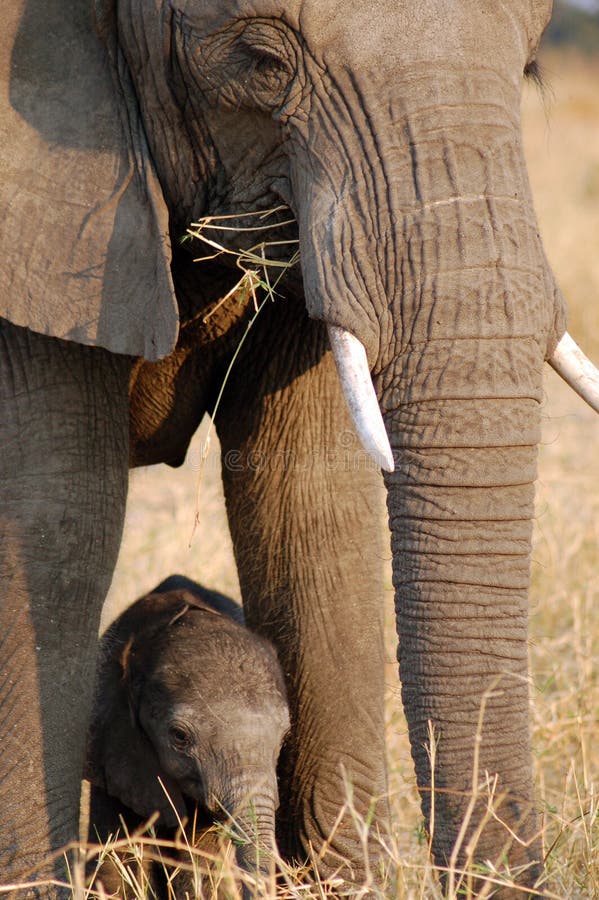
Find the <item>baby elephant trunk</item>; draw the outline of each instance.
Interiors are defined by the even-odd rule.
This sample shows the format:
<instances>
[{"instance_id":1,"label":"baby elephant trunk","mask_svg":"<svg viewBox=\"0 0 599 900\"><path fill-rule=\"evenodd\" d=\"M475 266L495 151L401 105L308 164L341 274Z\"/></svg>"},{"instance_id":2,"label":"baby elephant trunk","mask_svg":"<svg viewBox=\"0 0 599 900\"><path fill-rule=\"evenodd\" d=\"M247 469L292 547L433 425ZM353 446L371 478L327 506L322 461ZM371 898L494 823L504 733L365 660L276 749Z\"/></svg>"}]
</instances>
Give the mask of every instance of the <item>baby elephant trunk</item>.
<instances>
[{"instance_id":1,"label":"baby elephant trunk","mask_svg":"<svg viewBox=\"0 0 599 900\"><path fill-rule=\"evenodd\" d=\"M236 856L239 866L249 874L248 887L254 889L249 891L249 896L254 896L256 885L272 871L273 856L276 851L275 834L275 812L277 805L276 791L264 789L250 794L246 789L242 802L227 804L227 809L231 817L231 836L236 848Z\"/></svg>"}]
</instances>

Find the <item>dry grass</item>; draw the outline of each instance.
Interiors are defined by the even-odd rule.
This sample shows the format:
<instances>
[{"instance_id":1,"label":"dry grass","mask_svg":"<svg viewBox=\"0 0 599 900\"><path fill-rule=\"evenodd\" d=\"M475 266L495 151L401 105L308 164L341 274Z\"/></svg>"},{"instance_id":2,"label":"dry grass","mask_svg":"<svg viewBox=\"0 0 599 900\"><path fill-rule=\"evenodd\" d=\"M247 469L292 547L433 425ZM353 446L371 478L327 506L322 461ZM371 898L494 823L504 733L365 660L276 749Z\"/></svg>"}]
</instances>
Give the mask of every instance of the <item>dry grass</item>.
<instances>
[{"instance_id":1,"label":"dry grass","mask_svg":"<svg viewBox=\"0 0 599 900\"><path fill-rule=\"evenodd\" d=\"M547 398L539 471L531 601L532 720L536 775L540 801L545 812L545 842L553 889L563 898L599 897L599 669L599 419L551 373L546 374ZM599 359L599 100L599 62L556 56L547 58L545 67L553 89L546 115L532 94L525 102L526 141L533 189L547 251L568 303L570 332L595 360Z\"/></svg>"},{"instance_id":2,"label":"dry grass","mask_svg":"<svg viewBox=\"0 0 599 900\"><path fill-rule=\"evenodd\" d=\"M544 810L544 837L552 896L562 898L599 898L599 564L599 419L548 371L534 544L531 604L532 730L539 805ZM589 353L599 356L599 63L555 56L544 61L552 88L544 107L534 87L527 88L524 105L525 140L536 204L548 254L570 306L570 331ZM105 619L170 573L180 571L239 599L239 589L224 511L216 441L205 462L202 495L202 523L191 546L202 433L194 441L184 467L175 471L162 466L133 473L123 546L105 612ZM384 851L397 870L394 881L389 881L381 896L404 898L432 898L441 896L428 855L398 689L394 656L394 631L390 616L388 650L388 740L391 798L394 821L393 842ZM272 881L262 887L266 897L324 898L330 894L327 885L304 885L301 873L283 867L284 877L277 889ZM234 863L226 855L215 876L226 896L236 897ZM215 896L215 884L204 881L201 896ZM363 834L368 825L356 818L356 828Z\"/></svg>"}]
</instances>

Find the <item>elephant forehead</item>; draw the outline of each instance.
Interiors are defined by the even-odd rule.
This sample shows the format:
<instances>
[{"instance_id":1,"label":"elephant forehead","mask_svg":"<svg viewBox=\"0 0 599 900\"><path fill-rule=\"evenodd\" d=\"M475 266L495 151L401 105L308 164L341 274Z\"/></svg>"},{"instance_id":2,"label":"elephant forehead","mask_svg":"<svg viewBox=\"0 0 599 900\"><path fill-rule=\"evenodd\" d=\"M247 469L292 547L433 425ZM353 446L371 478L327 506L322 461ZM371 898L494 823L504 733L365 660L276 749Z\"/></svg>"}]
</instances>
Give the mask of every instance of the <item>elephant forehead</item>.
<instances>
[{"instance_id":1,"label":"elephant forehead","mask_svg":"<svg viewBox=\"0 0 599 900\"><path fill-rule=\"evenodd\" d=\"M283 682L279 663L271 646L260 637L238 623L223 615L208 615L202 610L191 608L187 614L178 619L169 627L158 632L152 642L145 649L152 670L163 675L166 680L174 681L178 679L186 684L191 680L199 684L208 684L234 685L238 688L254 691L257 683L265 690L280 689Z\"/></svg>"},{"instance_id":2,"label":"elephant forehead","mask_svg":"<svg viewBox=\"0 0 599 900\"><path fill-rule=\"evenodd\" d=\"M217 745L224 745L232 736L237 741L248 743L267 741L269 745L279 743L289 726L289 717L286 705L277 698L262 697L257 702L250 704L245 702L245 698L238 696L221 699L203 696L200 703L188 697L172 704L173 715L195 725L200 736Z\"/></svg>"},{"instance_id":3,"label":"elephant forehead","mask_svg":"<svg viewBox=\"0 0 599 900\"><path fill-rule=\"evenodd\" d=\"M320 49L323 61L328 64L347 65L358 70L367 69L376 62L376 71L390 73L420 63L441 63L465 66L479 65L482 59L495 64L500 61L521 69L528 54L530 24L521 13L525 4L512 3L510 8L493 0L421 0L417 3L396 0L382 3L372 0L349 4L342 0L322 4L317 0L305 0L301 19L302 30L311 48Z\"/></svg>"},{"instance_id":4,"label":"elephant forehead","mask_svg":"<svg viewBox=\"0 0 599 900\"><path fill-rule=\"evenodd\" d=\"M215 4L209 0L173 0L172 4L185 18L205 32L218 31L235 21L254 18L281 20L301 35L316 59L328 65L336 63L359 69L375 62L377 70L394 71L414 63L448 61L458 64L477 64L491 54L488 61L519 64L528 58L530 46L536 43L549 17L551 4L543 0L533 5L527 0L518 0L509 4L498 3L494 0L422 0L362 0L350 3L343 0L236 0Z\"/></svg>"},{"instance_id":5,"label":"elephant forehead","mask_svg":"<svg viewBox=\"0 0 599 900\"><path fill-rule=\"evenodd\" d=\"M156 655L152 656L152 648L148 648L147 689L154 693L165 693L175 700L194 698L194 702L226 703L229 698L236 698L236 702L257 709L263 704L286 706L284 682L276 657L242 629L238 632L229 633L217 628L211 635L201 631L196 636L193 629L188 629L184 640L176 633L167 636Z\"/></svg>"},{"instance_id":6,"label":"elephant forehead","mask_svg":"<svg viewBox=\"0 0 599 900\"><path fill-rule=\"evenodd\" d=\"M279 704L265 702L259 703L254 707L241 706L234 700L230 702L226 702L216 705L215 716L222 726L227 731L233 723L237 737L249 743L256 740L279 739L288 726L289 719L286 708Z\"/></svg>"}]
</instances>

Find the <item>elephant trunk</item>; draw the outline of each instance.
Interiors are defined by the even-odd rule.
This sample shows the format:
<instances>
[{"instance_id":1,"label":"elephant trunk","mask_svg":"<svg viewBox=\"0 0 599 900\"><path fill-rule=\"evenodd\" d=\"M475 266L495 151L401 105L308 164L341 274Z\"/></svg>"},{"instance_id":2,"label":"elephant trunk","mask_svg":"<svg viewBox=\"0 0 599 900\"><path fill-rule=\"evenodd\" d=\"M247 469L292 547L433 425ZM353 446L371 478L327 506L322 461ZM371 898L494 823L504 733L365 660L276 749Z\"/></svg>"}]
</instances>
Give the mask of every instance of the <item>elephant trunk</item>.
<instances>
[{"instance_id":1,"label":"elephant trunk","mask_svg":"<svg viewBox=\"0 0 599 900\"><path fill-rule=\"evenodd\" d=\"M302 221L311 221L308 208L298 210L303 254L316 262L305 269L306 296L312 314L353 333L366 349L394 459L385 476L391 531L402 691L422 801L439 863L474 861L530 866L522 881L533 883L541 859L533 804L528 716L527 611L536 455L539 440L543 364L564 332L563 306L543 252L529 190L519 130L519 85L490 69L462 73L457 70L427 73L427 103L423 104L422 71L408 73L391 98L373 74L371 83L350 84L342 110L351 109L352 129L336 122L335 135L360 132L360 149L345 148L348 163L331 147L319 148L318 159L328 160L328 183L318 192L300 170L296 173L297 190L312 207L312 227L301 234Z\"/></svg>"},{"instance_id":2,"label":"elephant trunk","mask_svg":"<svg viewBox=\"0 0 599 900\"><path fill-rule=\"evenodd\" d=\"M402 330L398 355L375 371L375 382L394 456L395 472L385 474L391 535L402 694L420 791L436 860L442 866L474 863L526 868L521 881L533 884L542 867L533 796L529 728L527 621L532 522L543 383L543 364L559 312L554 307L553 281L539 243L534 238L527 204L497 204L459 199L436 215L435 238L426 248L428 268L404 279ZM420 229L428 229L428 214L423 210Z\"/></svg>"},{"instance_id":3,"label":"elephant trunk","mask_svg":"<svg viewBox=\"0 0 599 900\"><path fill-rule=\"evenodd\" d=\"M409 368L413 389L383 386L383 405L396 461L395 473L385 475L392 543L401 684L417 778L438 863L490 860L498 866L507 857L511 866L533 864L526 880L536 876L541 856L533 804L528 719L527 605L537 443L539 439L542 356L533 339L514 343L501 361L496 340L458 343L450 347L429 347L404 362L404 379ZM441 380L431 379L436 389L417 388L418 371L443 372L453 389L444 391ZM523 376L518 357L537 356L533 377ZM460 391L448 372L461 370L459 383L476 397L448 397ZM496 379L502 370L515 396L505 396Z\"/></svg>"},{"instance_id":4,"label":"elephant trunk","mask_svg":"<svg viewBox=\"0 0 599 900\"><path fill-rule=\"evenodd\" d=\"M436 861L443 866L471 863L526 868L522 881L533 884L542 866L532 788L528 695L527 610L537 447L540 437L543 364L559 312L554 309L553 281L538 242L533 237L527 204L497 204L459 199L436 215L435 236L426 249L428 266L403 280L402 330L390 356L398 355L387 364L383 348L375 382L394 457L395 471L385 475L392 544L401 684L418 782ZM423 210L419 227L426 232L429 218Z\"/></svg>"},{"instance_id":5,"label":"elephant trunk","mask_svg":"<svg viewBox=\"0 0 599 900\"><path fill-rule=\"evenodd\" d=\"M258 877L267 874L270 870L270 862L276 849L275 832L275 814L278 803L276 792L266 787L256 790L244 781L232 787L223 807L231 818L232 825L231 830L233 840L236 846L236 856L239 866L252 875Z\"/></svg>"},{"instance_id":6,"label":"elephant trunk","mask_svg":"<svg viewBox=\"0 0 599 900\"><path fill-rule=\"evenodd\" d=\"M274 831L275 827L274 807L264 808L252 806L252 808L235 817L235 829L239 836L239 842L237 848L237 859L240 866L249 872L255 873L259 872L268 873L269 869L269 862L275 849Z\"/></svg>"}]
</instances>

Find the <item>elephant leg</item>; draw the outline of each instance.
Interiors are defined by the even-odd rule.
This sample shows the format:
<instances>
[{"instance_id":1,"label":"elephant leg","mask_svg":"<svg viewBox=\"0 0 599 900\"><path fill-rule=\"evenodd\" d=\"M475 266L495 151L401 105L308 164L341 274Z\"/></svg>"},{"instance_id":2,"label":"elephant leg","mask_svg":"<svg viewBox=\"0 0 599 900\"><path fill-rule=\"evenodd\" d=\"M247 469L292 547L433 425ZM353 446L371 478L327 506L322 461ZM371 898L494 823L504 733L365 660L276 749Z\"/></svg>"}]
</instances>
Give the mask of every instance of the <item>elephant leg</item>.
<instances>
[{"instance_id":1,"label":"elephant leg","mask_svg":"<svg viewBox=\"0 0 599 900\"><path fill-rule=\"evenodd\" d=\"M117 558L126 502L128 453L128 358L33 334L0 320L0 613L0 872L3 883L64 877L63 845L78 838L80 793L83 753L92 692L100 611ZM59 888L39 885L30 894L45 897L61 894Z\"/></svg>"},{"instance_id":2,"label":"elephant leg","mask_svg":"<svg viewBox=\"0 0 599 900\"><path fill-rule=\"evenodd\" d=\"M287 856L304 859L313 851L321 876L339 871L349 881L365 876L364 851L350 813L340 814L346 795L344 777L351 786L353 803L358 815L375 819L368 845L371 868L378 870L379 845L374 836L378 829L387 829L388 813L384 731L384 671L380 480L358 445L341 395L324 327L288 301L268 307L233 372L217 422L223 455L223 476L228 514L248 624L263 633L276 644L288 684L292 729L280 762L281 785L277 829L280 850Z\"/></svg>"}]
</instances>

